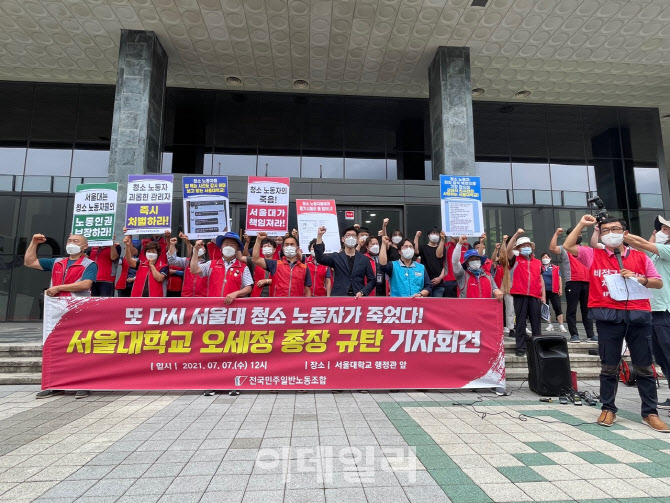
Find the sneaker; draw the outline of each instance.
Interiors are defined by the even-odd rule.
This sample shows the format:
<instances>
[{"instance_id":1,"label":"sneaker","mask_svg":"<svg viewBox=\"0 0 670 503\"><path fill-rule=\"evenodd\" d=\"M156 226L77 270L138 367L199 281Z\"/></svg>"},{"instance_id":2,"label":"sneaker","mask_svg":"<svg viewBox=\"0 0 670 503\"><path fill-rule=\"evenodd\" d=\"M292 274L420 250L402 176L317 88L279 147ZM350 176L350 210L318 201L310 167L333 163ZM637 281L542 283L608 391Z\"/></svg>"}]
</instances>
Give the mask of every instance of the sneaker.
<instances>
[{"instance_id":1,"label":"sneaker","mask_svg":"<svg viewBox=\"0 0 670 503\"><path fill-rule=\"evenodd\" d=\"M520 357L525 356L525 350L519 349L517 349L515 353L516 355Z\"/></svg>"},{"instance_id":2,"label":"sneaker","mask_svg":"<svg viewBox=\"0 0 670 503\"><path fill-rule=\"evenodd\" d=\"M35 396L36 399L42 399L47 398L61 394L65 393L64 392L63 390L45 390L38 392Z\"/></svg>"},{"instance_id":3,"label":"sneaker","mask_svg":"<svg viewBox=\"0 0 670 503\"><path fill-rule=\"evenodd\" d=\"M659 416L655 414L651 414L646 417L642 418L643 423L647 424L651 428L656 431L666 433L670 433L670 429L664 422L660 420Z\"/></svg>"},{"instance_id":4,"label":"sneaker","mask_svg":"<svg viewBox=\"0 0 670 503\"><path fill-rule=\"evenodd\" d=\"M603 410L600 415L597 421L597 424L607 427L611 427L616 421L616 414L609 410ZM643 418L644 421L647 418ZM655 417L658 419L658 416Z\"/></svg>"},{"instance_id":5,"label":"sneaker","mask_svg":"<svg viewBox=\"0 0 670 503\"><path fill-rule=\"evenodd\" d=\"M503 330L503 334L508 335L510 333L510 329L506 327Z\"/></svg>"},{"instance_id":6,"label":"sneaker","mask_svg":"<svg viewBox=\"0 0 670 503\"><path fill-rule=\"evenodd\" d=\"M546 328L546 331L550 332L554 331L554 329L553 324L548 324Z\"/></svg>"},{"instance_id":7,"label":"sneaker","mask_svg":"<svg viewBox=\"0 0 670 503\"><path fill-rule=\"evenodd\" d=\"M530 329L528 328L526 328L526 334L530 336L531 334L532 336L532 333Z\"/></svg>"},{"instance_id":8,"label":"sneaker","mask_svg":"<svg viewBox=\"0 0 670 503\"><path fill-rule=\"evenodd\" d=\"M587 339L590 342L598 342L598 336L596 335L592 337Z\"/></svg>"},{"instance_id":9,"label":"sneaker","mask_svg":"<svg viewBox=\"0 0 670 503\"><path fill-rule=\"evenodd\" d=\"M559 328L560 332L565 333L569 332L568 331L565 327L565 326L561 324L560 326L559 324Z\"/></svg>"},{"instance_id":10,"label":"sneaker","mask_svg":"<svg viewBox=\"0 0 670 503\"><path fill-rule=\"evenodd\" d=\"M666 399L664 402L660 403L657 404L657 408L662 409L670 409L670 399Z\"/></svg>"},{"instance_id":11,"label":"sneaker","mask_svg":"<svg viewBox=\"0 0 670 503\"><path fill-rule=\"evenodd\" d=\"M90 391L86 390L78 390L75 394L75 399L81 399L90 396Z\"/></svg>"},{"instance_id":12,"label":"sneaker","mask_svg":"<svg viewBox=\"0 0 670 503\"><path fill-rule=\"evenodd\" d=\"M229 396L238 396L240 395L240 391L236 390L232 390L228 392Z\"/></svg>"},{"instance_id":13,"label":"sneaker","mask_svg":"<svg viewBox=\"0 0 670 503\"><path fill-rule=\"evenodd\" d=\"M213 390L208 390L203 393L204 396L213 396L215 395L215 391Z\"/></svg>"},{"instance_id":14,"label":"sneaker","mask_svg":"<svg viewBox=\"0 0 670 503\"><path fill-rule=\"evenodd\" d=\"M569 342L574 343L580 343L580 339L578 335L574 335L570 338Z\"/></svg>"}]
</instances>

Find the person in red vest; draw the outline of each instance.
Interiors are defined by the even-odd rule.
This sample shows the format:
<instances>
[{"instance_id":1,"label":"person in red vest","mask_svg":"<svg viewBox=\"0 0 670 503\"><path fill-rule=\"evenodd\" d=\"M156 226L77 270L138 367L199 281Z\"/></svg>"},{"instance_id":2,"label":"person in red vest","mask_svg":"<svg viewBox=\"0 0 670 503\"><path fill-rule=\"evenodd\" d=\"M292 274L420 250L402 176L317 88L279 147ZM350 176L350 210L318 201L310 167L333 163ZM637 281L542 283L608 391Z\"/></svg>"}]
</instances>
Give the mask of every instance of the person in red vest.
<instances>
[{"instance_id":1,"label":"person in red vest","mask_svg":"<svg viewBox=\"0 0 670 503\"><path fill-rule=\"evenodd\" d=\"M599 338L598 343L601 362L600 383L600 400L602 404L602 411L597 421L599 425L610 427L615 422L617 409L615 402L618 384L618 369L621 358L622 346L625 338L636 375L638 392L640 396L642 421L655 431L670 433L670 428L659 418L657 408L657 388L652 365L653 359L650 342L652 337L652 317L650 301L639 286L648 289L663 289L663 282L651 259L643 252L632 249L624 244L627 233L625 220L614 217L604 218L598 222L595 217L587 214L583 217L566 239L563 246L567 252L576 257L589 271L589 315L596 323ZM594 226L597 222L600 229L600 237L605 249L578 246L578 238L586 227ZM626 283L626 297L620 297L609 290L608 282L622 282L621 277ZM637 288L630 291L627 285L629 279L638 283Z\"/></svg>"},{"instance_id":2,"label":"person in red vest","mask_svg":"<svg viewBox=\"0 0 670 503\"><path fill-rule=\"evenodd\" d=\"M171 238L167 254L168 264L172 267L177 267L183 270L183 282L181 290L181 297L207 297L208 278L193 275L190 270L191 255L194 249L189 240L187 235L180 233L180 237L185 244L187 249L186 254L188 258L177 256L176 246L178 242L178 238ZM198 250L198 260L201 264L207 262L207 249L204 247Z\"/></svg>"},{"instance_id":3,"label":"person in red vest","mask_svg":"<svg viewBox=\"0 0 670 503\"><path fill-rule=\"evenodd\" d=\"M387 277L383 272L379 263L380 242L380 238L376 236L368 236L364 248L368 251L364 255L370 259L371 266L376 279L376 283L375 288L371 291L370 296L379 296L384 297L389 295L390 289L389 283Z\"/></svg>"},{"instance_id":4,"label":"person in red vest","mask_svg":"<svg viewBox=\"0 0 670 503\"><path fill-rule=\"evenodd\" d=\"M231 305L236 298L249 296L252 290L253 281L248 266L237 258L237 254L242 248L242 243L238 233L229 232L216 238L216 246L221 250L222 258L217 260L211 260L201 264L198 258L199 249L206 247L201 239L197 241L191 259L190 268L191 274L209 278L207 294L208 297L223 297L226 305Z\"/></svg>"},{"instance_id":5,"label":"person in red vest","mask_svg":"<svg viewBox=\"0 0 670 503\"><path fill-rule=\"evenodd\" d=\"M445 245L444 251L446 259L444 262L444 292L443 296L449 298L458 298L458 284L455 277L452 264L452 256L459 239L458 237L452 236ZM461 263L466 251L471 248L467 242L461 246L461 254L460 261Z\"/></svg>"},{"instance_id":6,"label":"person in red vest","mask_svg":"<svg viewBox=\"0 0 670 503\"><path fill-rule=\"evenodd\" d=\"M24 266L34 269L51 272L51 278L50 287L45 291L45 295L51 297L91 297L91 288L95 281L98 270L97 265L85 255L85 250L89 247L86 238L80 235L70 235L66 245L67 257L59 258L37 258L37 247L48 240L43 234L35 234L24 256ZM48 398L63 393L63 390L48 389L36 393L36 399ZM80 399L90 395L90 391L80 390L75 393L75 398Z\"/></svg>"},{"instance_id":7,"label":"person in red vest","mask_svg":"<svg viewBox=\"0 0 670 503\"><path fill-rule=\"evenodd\" d=\"M272 297L310 297L312 282L310 272L306 265L302 263L299 254L298 243L296 237L288 236L283 239L283 257L279 260L267 259L260 256L261 242L267 238L267 234L259 231L253 250L252 256L255 266L268 271L272 277Z\"/></svg>"},{"instance_id":8,"label":"person in red vest","mask_svg":"<svg viewBox=\"0 0 670 503\"><path fill-rule=\"evenodd\" d=\"M559 330L563 333L567 333L567 330L563 324L563 317L561 303L561 299L563 291L562 284L562 280L560 268L551 264L551 256L546 252L541 255L542 269L542 273L545 285L546 298L548 303L552 306L555 315L559 324ZM554 330L553 324L549 321L546 329L549 333Z\"/></svg>"},{"instance_id":9,"label":"person in red vest","mask_svg":"<svg viewBox=\"0 0 670 503\"><path fill-rule=\"evenodd\" d=\"M518 229L507 245L507 255L512 278L511 294L514 299L516 322L514 331L516 340L516 356L524 356L526 352L526 319L530 318L532 336L541 336L541 304L546 302L545 286L542 278L541 261L533 256L534 245L528 237L521 237L524 233L524 229Z\"/></svg>"},{"instance_id":10,"label":"person in red vest","mask_svg":"<svg viewBox=\"0 0 670 503\"><path fill-rule=\"evenodd\" d=\"M254 281L251 297L261 297L266 298L272 296L272 276L269 271L255 265L252 257L238 254L238 260L245 261L251 272ZM268 238L261 240L256 238L261 241L261 255L267 259L272 259L275 254L275 240ZM245 241L245 251L249 248Z\"/></svg>"},{"instance_id":11,"label":"person in red vest","mask_svg":"<svg viewBox=\"0 0 670 503\"><path fill-rule=\"evenodd\" d=\"M562 270L562 275L565 282L566 304L566 319L570 336L570 342L576 343L580 341L577 325L577 307L580 307L582 322L587 336L587 340L591 342L597 342L598 338L594 333L593 322L588 315L589 282L588 271L574 256L566 251L563 246L557 246L558 237L563 233L563 229L559 227L553 236L549 246L550 252L560 255ZM580 234L577 241L577 246L582 246L582 237ZM566 232L571 233L572 228Z\"/></svg>"},{"instance_id":12,"label":"person in red vest","mask_svg":"<svg viewBox=\"0 0 670 503\"><path fill-rule=\"evenodd\" d=\"M131 297L165 297L166 293L166 279L169 273L168 269L167 260L161 253L161 245L156 241L145 241L144 248L137 259L132 256L133 251L132 240L130 236L124 236L125 252L125 259L128 263L130 268L136 268L136 274L131 293Z\"/></svg>"},{"instance_id":13,"label":"person in red vest","mask_svg":"<svg viewBox=\"0 0 670 503\"><path fill-rule=\"evenodd\" d=\"M136 269L130 268L128 263L123 256L118 262L117 267L121 267L121 271L116 279L115 288L118 297L131 297L133 283L136 275ZM141 244L138 239L133 239L130 248L132 257L136 259L138 258L139 250Z\"/></svg>"},{"instance_id":14,"label":"person in red vest","mask_svg":"<svg viewBox=\"0 0 670 503\"><path fill-rule=\"evenodd\" d=\"M462 236L454 248L452 256L452 266L458 285L460 298L495 298L502 303L504 293L500 290L490 274L485 271L482 266L486 260L486 256L481 256L476 249L468 250L465 254L462 261L457 258L461 256L460 250L463 244L467 243L467 236Z\"/></svg>"},{"instance_id":15,"label":"person in red vest","mask_svg":"<svg viewBox=\"0 0 670 503\"><path fill-rule=\"evenodd\" d=\"M119 259L121 248L119 243L114 243L114 246L91 247L87 250L87 254L91 260L95 262L98 267L98 271L96 279L91 288L91 296L96 297L114 297L114 284L115 278L114 269L114 265Z\"/></svg>"},{"instance_id":16,"label":"person in red vest","mask_svg":"<svg viewBox=\"0 0 670 503\"><path fill-rule=\"evenodd\" d=\"M330 268L317 262L314 253L314 245L316 242L316 237L309 244L309 250L310 254L305 261L310 273L312 280L312 296L330 296L332 288L332 276Z\"/></svg>"}]
</instances>

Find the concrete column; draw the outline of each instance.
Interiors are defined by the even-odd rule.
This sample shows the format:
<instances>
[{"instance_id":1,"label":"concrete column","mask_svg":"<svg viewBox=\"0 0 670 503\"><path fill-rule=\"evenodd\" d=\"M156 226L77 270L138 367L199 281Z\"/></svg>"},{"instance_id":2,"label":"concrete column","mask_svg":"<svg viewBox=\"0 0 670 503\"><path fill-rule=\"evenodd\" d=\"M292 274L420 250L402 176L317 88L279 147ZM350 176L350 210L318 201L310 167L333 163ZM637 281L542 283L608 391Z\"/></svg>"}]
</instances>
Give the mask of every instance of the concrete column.
<instances>
[{"instance_id":1,"label":"concrete column","mask_svg":"<svg viewBox=\"0 0 670 503\"><path fill-rule=\"evenodd\" d=\"M464 175L475 175L474 141L469 47L439 47L429 69L429 102L432 145L432 161L433 179L439 179L439 174Z\"/></svg>"},{"instance_id":2,"label":"concrete column","mask_svg":"<svg viewBox=\"0 0 670 503\"><path fill-rule=\"evenodd\" d=\"M115 227L116 236L120 240L124 223L127 179L129 174L154 173L160 172L162 144L163 113L166 89L167 55L154 32L130 30L122 30L121 34L109 164L108 181L119 183L117 220Z\"/></svg>"}]
</instances>

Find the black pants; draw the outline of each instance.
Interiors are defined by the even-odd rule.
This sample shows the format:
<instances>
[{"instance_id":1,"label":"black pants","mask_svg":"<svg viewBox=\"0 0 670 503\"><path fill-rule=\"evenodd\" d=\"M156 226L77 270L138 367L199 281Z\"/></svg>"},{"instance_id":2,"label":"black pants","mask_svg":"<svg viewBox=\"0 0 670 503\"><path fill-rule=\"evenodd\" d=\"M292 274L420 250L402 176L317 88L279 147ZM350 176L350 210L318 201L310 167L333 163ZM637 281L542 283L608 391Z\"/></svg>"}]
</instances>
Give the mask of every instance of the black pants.
<instances>
[{"instance_id":1,"label":"black pants","mask_svg":"<svg viewBox=\"0 0 670 503\"><path fill-rule=\"evenodd\" d=\"M516 319L514 330L516 342L516 350L526 350L526 319L530 318L531 329L533 337L541 335L541 301L537 298L524 295L513 295Z\"/></svg>"},{"instance_id":2,"label":"black pants","mask_svg":"<svg viewBox=\"0 0 670 503\"><path fill-rule=\"evenodd\" d=\"M129 297L131 296L132 288L132 284L131 284L124 289L120 289L116 290L118 298L119 297Z\"/></svg>"},{"instance_id":3,"label":"black pants","mask_svg":"<svg viewBox=\"0 0 670 503\"><path fill-rule=\"evenodd\" d=\"M567 305L566 320L568 325L568 329L571 336L578 335L577 324L577 304L580 308L582 317L582 322L588 338L594 337L593 322L589 317L588 312L589 282L580 281L567 281L565 291Z\"/></svg>"},{"instance_id":4,"label":"black pants","mask_svg":"<svg viewBox=\"0 0 670 503\"><path fill-rule=\"evenodd\" d=\"M167 291L166 296L167 297L181 297L181 291Z\"/></svg>"},{"instance_id":5,"label":"black pants","mask_svg":"<svg viewBox=\"0 0 670 503\"><path fill-rule=\"evenodd\" d=\"M452 298L457 298L458 296L458 285L457 281L444 281L444 288L445 286L443 297Z\"/></svg>"},{"instance_id":6,"label":"black pants","mask_svg":"<svg viewBox=\"0 0 670 503\"><path fill-rule=\"evenodd\" d=\"M114 297L114 284L111 282L94 282L91 287L91 296L96 297Z\"/></svg>"},{"instance_id":7,"label":"black pants","mask_svg":"<svg viewBox=\"0 0 670 503\"><path fill-rule=\"evenodd\" d=\"M551 292L546 292L547 301L552 307L556 317L561 316L562 314L561 297L557 293Z\"/></svg>"},{"instance_id":8,"label":"black pants","mask_svg":"<svg viewBox=\"0 0 670 503\"><path fill-rule=\"evenodd\" d=\"M617 370L621 359L623 340L626 340L633 366L636 372L637 386L641 401L641 417L646 417L650 414L656 414L657 395L656 382L651 369L652 359L650 343L652 328L651 321L649 316L649 324L632 324L625 321L612 322L608 321L596 321L598 333L598 344L602 367L600 375L600 399L602 403L602 410L610 410L616 413L617 409L615 402L619 379ZM632 311L628 313L641 313Z\"/></svg>"},{"instance_id":9,"label":"black pants","mask_svg":"<svg viewBox=\"0 0 670 503\"><path fill-rule=\"evenodd\" d=\"M670 376L670 313L667 311L652 312L652 347L654 360L661 368L664 376ZM670 388L670 378L668 378L668 385Z\"/></svg>"}]
</instances>

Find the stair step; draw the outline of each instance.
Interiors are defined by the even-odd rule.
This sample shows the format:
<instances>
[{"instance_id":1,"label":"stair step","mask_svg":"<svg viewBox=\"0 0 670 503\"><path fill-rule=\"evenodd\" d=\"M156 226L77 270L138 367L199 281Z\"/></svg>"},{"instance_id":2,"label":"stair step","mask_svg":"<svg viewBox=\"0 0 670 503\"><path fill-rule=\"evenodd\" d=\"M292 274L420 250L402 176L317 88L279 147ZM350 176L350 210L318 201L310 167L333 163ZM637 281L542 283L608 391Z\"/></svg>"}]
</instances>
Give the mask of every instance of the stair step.
<instances>
[{"instance_id":1,"label":"stair step","mask_svg":"<svg viewBox=\"0 0 670 503\"><path fill-rule=\"evenodd\" d=\"M18 358L0 358L0 373L41 373L42 365L42 357L20 357Z\"/></svg>"},{"instance_id":2,"label":"stair step","mask_svg":"<svg viewBox=\"0 0 670 503\"><path fill-rule=\"evenodd\" d=\"M34 373L23 372L19 373L0 373L0 385L11 385L34 384L41 384L41 373Z\"/></svg>"},{"instance_id":3,"label":"stair step","mask_svg":"<svg viewBox=\"0 0 670 503\"><path fill-rule=\"evenodd\" d=\"M14 343L0 343L0 360L9 357L13 358L16 357L37 357L41 358L42 354L42 345L40 344L19 345Z\"/></svg>"}]
</instances>

